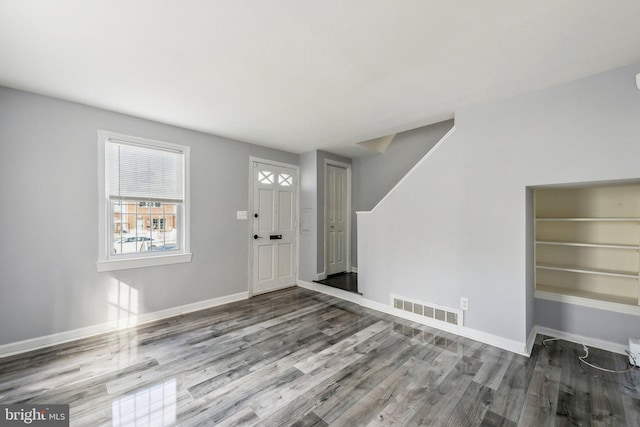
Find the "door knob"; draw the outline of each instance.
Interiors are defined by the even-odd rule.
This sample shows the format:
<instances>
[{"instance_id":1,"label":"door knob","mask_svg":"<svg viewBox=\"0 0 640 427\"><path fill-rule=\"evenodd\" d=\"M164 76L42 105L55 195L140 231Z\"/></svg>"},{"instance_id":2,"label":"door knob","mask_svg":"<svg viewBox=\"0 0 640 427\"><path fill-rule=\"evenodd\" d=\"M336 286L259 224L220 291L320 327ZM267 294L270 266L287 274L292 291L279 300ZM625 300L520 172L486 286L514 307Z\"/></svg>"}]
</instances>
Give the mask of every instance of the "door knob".
<instances>
[{"instance_id":1,"label":"door knob","mask_svg":"<svg viewBox=\"0 0 640 427\"><path fill-rule=\"evenodd\" d=\"M253 238L256 239L262 238L256 234L254 234Z\"/></svg>"},{"instance_id":2,"label":"door knob","mask_svg":"<svg viewBox=\"0 0 640 427\"><path fill-rule=\"evenodd\" d=\"M256 218L258 218L259 214L258 216L258 213L255 213L254 216Z\"/></svg>"}]
</instances>

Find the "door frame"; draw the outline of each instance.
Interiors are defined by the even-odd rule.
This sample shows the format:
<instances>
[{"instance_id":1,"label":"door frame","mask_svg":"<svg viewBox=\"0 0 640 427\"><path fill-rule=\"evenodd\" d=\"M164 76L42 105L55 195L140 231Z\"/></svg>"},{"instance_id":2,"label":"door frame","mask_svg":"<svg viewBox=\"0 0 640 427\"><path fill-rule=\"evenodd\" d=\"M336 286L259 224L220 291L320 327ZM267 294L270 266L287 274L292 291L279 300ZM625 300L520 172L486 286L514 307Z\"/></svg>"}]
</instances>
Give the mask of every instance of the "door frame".
<instances>
[{"instance_id":1,"label":"door frame","mask_svg":"<svg viewBox=\"0 0 640 427\"><path fill-rule=\"evenodd\" d=\"M294 264L295 271L294 276L297 283L297 279L299 264L299 209L299 181L300 173L298 165L290 164L251 156L249 157L248 172L249 179L248 182L249 187L247 232L248 252L248 297L254 296L253 281L253 220L255 211L254 208L254 176L253 171L255 163L258 163L295 170L296 175L295 184L295 194L294 207L296 214L296 219L294 223L294 241L295 245Z\"/></svg>"},{"instance_id":2,"label":"door frame","mask_svg":"<svg viewBox=\"0 0 640 427\"><path fill-rule=\"evenodd\" d=\"M351 210L352 180L352 166L351 164L325 158L323 167L324 183L323 206L323 248L324 270L321 275L321 279L327 278L328 262L328 258L327 253L328 249L327 240L327 213L326 215L327 199L328 178L327 169L329 165L346 169L347 175L347 189L345 211L346 209L346 223L345 227L346 237L346 246L345 250L346 262L346 273L351 272L351 220L352 214Z\"/></svg>"}]
</instances>

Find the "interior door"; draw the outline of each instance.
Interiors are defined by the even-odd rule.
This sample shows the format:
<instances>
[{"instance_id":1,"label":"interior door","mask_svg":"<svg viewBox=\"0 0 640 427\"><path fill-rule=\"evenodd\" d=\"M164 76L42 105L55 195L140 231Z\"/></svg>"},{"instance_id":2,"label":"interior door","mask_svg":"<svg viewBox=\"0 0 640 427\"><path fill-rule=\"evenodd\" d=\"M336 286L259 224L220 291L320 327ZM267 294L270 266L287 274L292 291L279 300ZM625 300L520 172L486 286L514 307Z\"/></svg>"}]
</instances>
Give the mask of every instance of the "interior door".
<instances>
[{"instance_id":1,"label":"interior door","mask_svg":"<svg viewBox=\"0 0 640 427\"><path fill-rule=\"evenodd\" d=\"M329 275L344 272L347 270L347 207L347 170L344 168L328 164L325 170L325 242L326 274Z\"/></svg>"},{"instance_id":2,"label":"interior door","mask_svg":"<svg viewBox=\"0 0 640 427\"><path fill-rule=\"evenodd\" d=\"M253 166L253 259L253 272L252 276L253 294L263 293L290 286L295 284L296 268L296 204L297 170L258 162L254 162Z\"/></svg>"}]
</instances>

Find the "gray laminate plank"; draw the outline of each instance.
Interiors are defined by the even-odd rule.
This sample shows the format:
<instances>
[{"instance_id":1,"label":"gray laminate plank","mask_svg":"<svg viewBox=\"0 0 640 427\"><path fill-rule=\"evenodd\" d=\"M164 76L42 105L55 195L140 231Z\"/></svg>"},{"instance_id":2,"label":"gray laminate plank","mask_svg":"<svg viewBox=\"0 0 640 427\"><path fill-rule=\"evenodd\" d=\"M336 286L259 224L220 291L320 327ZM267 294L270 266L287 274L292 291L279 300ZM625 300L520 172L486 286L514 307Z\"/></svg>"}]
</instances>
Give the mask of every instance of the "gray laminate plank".
<instances>
[{"instance_id":1,"label":"gray laminate plank","mask_svg":"<svg viewBox=\"0 0 640 427\"><path fill-rule=\"evenodd\" d=\"M392 399L385 403L382 409L368 425L373 426L395 426L408 424L429 397L429 391L435 389L448 375L460 360L460 356L436 348L438 355L432 360L417 356L419 362L410 368L407 383L398 388Z\"/></svg>"},{"instance_id":2,"label":"gray laminate plank","mask_svg":"<svg viewBox=\"0 0 640 427\"><path fill-rule=\"evenodd\" d=\"M498 415L491 411L487 411L484 416L480 424L481 427L515 427L518 425L512 421Z\"/></svg>"},{"instance_id":3,"label":"gray laminate plank","mask_svg":"<svg viewBox=\"0 0 640 427\"><path fill-rule=\"evenodd\" d=\"M327 346L324 335L320 333L316 333L306 337L302 340L296 340L295 335L291 337L294 342L302 345L297 346L289 345L282 341L274 341L274 346L269 349L255 349L254 353L260 356L246 355L244 360L238 359L239 364L228 365L224 363L209 368L204 372L198 372L197 380L190 375L186 384L190 393L197 398L223 386L238 380L245 376L270 365L279 360L298 352L302 348L306 357L316 351Z\"/></svg>"},{"instance_id":4,"label":"gray laminate plank","mask_svg":"<svg viewBox=\"0 0 640 427\"><path fill-rule=\"evenodd\" d=\"M343 357L345 354L354 352L357 345L373 338L389 329L389 325L385 322L381 321L363 330L358 332L310 357L306 360L296 364L295 367L305 374L309 373L329 363L337 357Z\"/></svg>"},{"instance_id":5,"label":"gray laminate plank","mask_svg":"<svg viewBox=\"0 0 640 427\"><path fill-rule=\"evenodd\" d=\"M157 420L163 420L167 422L175 420L177 409L193 400L184 389L177 388L173 390L175 395L170 394L158 397L150 387L122 395L116 396L108 396L108 399L94 401L90 404L84 404L73 407L70 412L71 424L81 426L110 425L118 426L131 425L146 425L150 426L163 425L168 425ZM162 388L163 383L151 387Z\"/></svg>"},{"instance_id":6,"label":"gray laminate plank","mask_svg":"<svg viewBox=\"0 0 640 427\"><path fill-rule=\"evenodd\" d=\"M502 426L525 425L640 425L640 368L624 374L603 373L581 365L576 358L583 353L582 346L564 341L552 341L543 346L539 335L530 359L475 341L364 308L338 298L295 287L224 305L144 324L131 329L101 335L0 359L0 402L5 403L69 403L72 426L108 426L124 419L148 426L166 421L178 425L301 425L465 425ZM627 357L591 348L590 361L614 369L625 369ZM174 391L163 396L163 406L144 406L145 399L157 392L160 386ZM130 404L133 398L140 404L134 412Z\"/></svg>"},{"instance_id":7,"label":"gray laminate plank","mask_svg":"<svg viewBox=\"0 0 640 427\"><path fill-rule=\"evenodd\" d=\"M496 391L506 372L513 357L513 353L493 347L487 347L477 356L483 363L478 372L474 378L474 382L484 385Z\"/></svg>"},{"instance_id":8,"label":"gray laminate plank","mask_svg":"<svg viewBox=\"0 0 640 427\"><path fill-rule=\"evenodd\" d=\"M555 421L561 376L561 367L537 363L531 381L526 393L522 411L519 420L519 425L528 426L553 426Z\"/></svg>"},{"instance_id":9,"label":"gray laminate plank","mask_svg":"<svg viewBox=\"0 0 640 427\"><path fill-rule=\"evenodd\" d=\"M577 356L582 356L584 353L581 346L571 343L565 343L565 349L560 354L562 369L556 414L558 418L556 422L557 425L582 425L587 426L591 425L591 405L587 383L587 372L579 361Z\"/></svg>"},{"instance_id":10,"label":"gray laminate plank","mask_svg":"<svg viewBox=\"0 0 640 427\"><path fill-rule=\"evenodd\" d=\"M365 341L376 337L389 329L389 325L385 322L380 321L355 334L350 338L338 343L307 359L294 365L299 370L305 374L284 387L275 390L262 397L260 401L255 402L252 406L255 412L261 419L265 419L275 413L294 399L301 393L305 393L349 365L364 357L364 354L355 351L355 346Z\"/></svg>"},{"instance_id":11,"label":"gray laminate plank","mask_svg":"<svg viewBox=\"0 0 640 427\"><path fill-rule=\"evenodd\" d=\"M315 414L316 413L311 412L306 415L303 419L298 420L290 425L292 427L327 427L328 425L327 423Z\"/></svg>"},{"instance_id":12,"label":"gray laminate plank","mask_svg":"<svg viewBox=\"0 0 640 427\"><path fill-rule=\"evenodd\" d=\"M372 389L356 402L357 404L352 405L340 413L334 414L330 419L324 418L333 426L353 426L366 425L370 422L376 419L380 408L386 405L398 391L402 384L410 382L414 367L421 362L418 358L411 358L400 366L395 367L390 370L388 375L376 387Z\"/></svg>"},{"instance_id":13,"label":"gray laminate plank","mask_svg":"<svg viewBox=\"0 0 640 427\"><path fill-rule=\"evenodd\" d=\"M595 369L591 367L585 366L584 368L587 372L586 378L590 400L592 426L626 426L624 403L621 395L618 391L618 386L626 381L626 376L622 374L611 373ZM603 367L604 369L617 370L614 354L595 349L589 349L589 356L586 360L593 365ZM625 365L621 370L626 369Z\"/></svg>"},{"instance_id":14,"label":"gray laminate plank","mask_svg":"<svg viewBox=\"0 0 640 427\"><path fill-rule=\"evenodd\" d=\"M621 393L632 397L636 399L640 399L640 367L635 367L631 370L622 374L608 374L614 376L616 379L612 379L606 375L598 374L605 380L615 384L617 390ZM629 370L632 366L630 365L628 355L624 355L598 350L596 354L600 353L605 355L607 362L604 363L604 366L616 370Z\"/></svg>"},{"instance_id":15,"label":"gray laminate plank","mask_svg":"<svg viewBox=\"0 0 640 427\"><path fill-rule=\"evenodd\" d=\"M630 396L623 394L621 396L625 413L626 426L640 426L640 400Z\"/></svg>"},{"instance_id":16,"label":"gray laminate plank","mask_svg":"<svg viewBox=\"0 0 640 427\"><path fill-rule=\"evenodd\" d=\"M86 374L77 369L60 370L54 368L49 372L35 376L31 375L26 376L22 385L13 381L11 383L11 389L5 388L6 384L0 385L3 390L1 396L3 402L20 403L26 402L39 403L59 403L63 400L56 401L54 399L73 399L77 397L85 396L85 392L95 384L100 384L102 389L106 394L106 388L103 381L129 375L144 372L157 366L157 362L151 358L134 363L125 364L123 369L117 369L118 364L102 363L102 370Z\"/></svg>"},{"instance_id":17,"label":"gray laminate plank","mask_svg":"<svg viewBox=\"0 0 640 427\"><path fill-rule=\"evenodd\" d=\"M208 390L208 392L199 396L191 403L182 408L178 417L182 423L187 424L193 420L196 423L206 419L223 420L227 417L249 408L248 404L253 398L257 399L273 390L288 384L303 374L293 367L294 364L309 357L312 352L313 348L301 348L301 349L274 362L252 370L249 374L220 387Z\"/></svg>"},{"instance_id":18,"label":"gray laminate plank","mask_svg":"<svg viewBox=\"0 0 640 427\"><path fill-rule=\"evenodd\" d=\"M321 418L315 413L315 409L324 401L335 395L340 388L340 385L328 378L305 392L297 394L295 398L290 401L283 407L267 416L263 416L259 425L264 426L281 426L298 424L305 425L309 422L320 424L328 425L326 421Z\"/></svg>"},{"instance_id":19,"label":"gray laminate plank","mask_svg":"<svg viewBox=\"0 0 640 427\"><path fill-rule=\"evenodd\" d=\"M206 421L213 425L248 409L255 413L249 402L259 399L272 391L285 387L304 374L287 363L287 367L276 367L275 369L265 370L248 376L242 377L242 381L236 381L218 389L207 395L199 398L181 408L178 415L179 425L189 426L194 425L200 425Z\"/></svg>"},{"instance_id":20,"label":"gray laminate plank","mask_svg":"<svg viewBox=\"0 0 640 427\"><path fill-rule=\"evenodd\" d=\"M250 409L245 409L223 420L216 423L216 427L233 427L254 426L258 424L259 420L256 414Z\"/></svg>"},{"instance_id":21,"label":"gray laminate plank","mask_svg":"<svg viewBox=\"0 0 640 427\"><path fill-rule=\"evenodd\" d=\"M462 357L439 385L426 393L425 402L408 421L406 425L411 426L438 425L445 425L447 421L453 414L456 408L472 383L474 377L478 371L482 363L477 358Z\"/></svg>"},{"instance_id":22,"label":"gray laminate plank","mask_svg":"<svg viewBox=\"0 0 640 427\"><path fill-rule=\"evenodd\" d=\"M380 385L393 369L400 367L412 357L423 363L420 368L426 368L429 362L437 355L438 351L428 346L412 345L403 345L408 339L391 332L380 345L360 360L341 370L329 379L339 384L340 388L337 392L324 401L313 411L330 424L342 413L353 406L358 404L362 398Z\"/></svg>"},{"instance_id":23,"label":"gray laminate plank","mask_svg":"<svg viewBox=\"0 0 640 427\"><path fill-rule=\"evenodd\" d=\"M504 418L517 423L521 414L533 374L539 355L540 347L535 346L533 350L530 358L518 355L514 355L501 381L496 390L492 402L487 409Z\"/></svg>"},{"instance_id":24,"label":"gray laminate plank","mask_svg":"<svg viewBox=\"0 0 640 427\"><path fill-rule=\"evenodd\" d=\"M487 410L488 406L491 402L495 391L492 389L476 382L472 381L467 388L455 407L449 418L442 424L444 427L477 426L481 423Z\"/></svg>"},{"instance_id":25,"label":"gray laminate plank","mask_svg":"<svg viewBox=\"0 0 640 427\"><path fill-rule=\"evenodd\" d=\"M294 322L290 323L280 322L278 329L269 331L258 324L247 328L242 331L236 330L230 334L233 338L222 336L220 341L216 342L214 355L206 348L197 347L188 351L180 361L183 367L181 374L181 378L187 386L225 373L236 365L257 363L261 360L268 361L273 352L282 355L282 348L286 349L286 344L297 339L297 330L304 330L305 322ZM171 363L165 363L141 375L135 374L107 383L109 393L116 393L126 390L131 389L132 385L137 386L153 383L171 374L174 368ZM223 365L216 365L217 361L222 361ZM309 324L313 325L314 322L312 318Z\"/></svg>"},{"instance_id":26,"label":"gray laminate plank","mask_svg":"<svg viewBox=\"0 0 640 427\"><path fill-rule=\"evenodd\" d=\"M323 402L315 411L324 420L330 422L332 418L354 404L365 394L377 386L394 366L399 366L415 352L415 347L401 345L408 340L390 332L388 336L382 337L379 346L363 355L364 357L337 372L337 373L329 378L340 385L338 392Z\"/></svg>"}]
</instances>

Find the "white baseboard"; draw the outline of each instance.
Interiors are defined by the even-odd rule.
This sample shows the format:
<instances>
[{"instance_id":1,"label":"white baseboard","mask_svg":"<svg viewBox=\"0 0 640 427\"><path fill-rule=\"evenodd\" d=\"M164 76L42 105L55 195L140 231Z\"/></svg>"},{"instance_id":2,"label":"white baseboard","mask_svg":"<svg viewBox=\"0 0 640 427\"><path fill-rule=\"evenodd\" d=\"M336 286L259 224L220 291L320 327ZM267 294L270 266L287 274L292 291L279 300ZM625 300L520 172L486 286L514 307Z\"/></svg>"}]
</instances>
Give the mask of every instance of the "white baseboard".
<instances>
[{"instance_id":1,"label":"white baseboard","mask_svg":"<svg viewBox=\"0 0 640 427\"><path fill-rule=\"evenodd\" d=\"M298 279L297 281L297 285L303 288L315 291L340 298L357 304L362 305L362 301L363 297L361 295L339 289L313 282L308 282Z\"/></svg>"},{"instance_id":2,"label":"white baseboard","mask_svg":"<svg viewBox=\"0 0 640 427\"><path fill-rule=\"evenodd\" d=\"M519 354L529 356L533 347L537 333L554 337L608 351L625 355L626 345L582 336L535 325L530 333L526 343L511 340L466 327L458 327L444 328L437 324L428 323L428 319L375 301L366 299L361 295L320 284L303 281L298 279L296 284L301 287L343 299L371 309L455 334ZM126 323L110 322L7 344L0 346L0 358L35 350L54 345L90 337L104 333L135 327L146 323L246 299L250 296L247 291L235 294L211 299L142 315Z\"/></svg>"},{"instance_id":3,"label":"white baseboard","mask_svg":"<svg viewBox=\"0 0 640 427\"><path fill-rule=\"evenodd\" d=\"M515 353L522 355L529 356L531 352L527 352L527 344L511 340L466 327L442 325L437 322L430 323L428 318L394 308L392 306L367 299L360 295L316 283L309 283L298 279L298 286L347 300L365 307L441 330L491 345Z\"/></svg>"},{"instance_id":4,"label":"white baseboard","mask_svg":"<svg viewBox=\"0 0 640 427\"><path fill-rule=\"evenodd\" d=\"M367 308L395 316L431 327L449 332L512 352L529 357L533 348L537 334L552 336L591 347L626 355L627 345L591 338L543 327L535 325L532 329L525 343L508 339L466 327L442 325L436 322L430 323L428 318L404 311L382 303L367 299L360 295L316 283L310 283L298 279L298 286L347 300Z\"/></svg>"},{"instance_id":5,"label":"white baseboard","mask_svg":"<svg viewBox=\"0 0 640 427\"><path fill-rule=\"evenodd\" d=\"M462 327L459 333L461 336L506 350L517 354L529 357L530 353L527 349L526 343L521 342L509 339L484 332L466 327Z\"/></svg>"},{"instance_id":6,"label":"white baseboard","mask_svg":"<svg viewBox=\"0 0 640 427\"><path fill-rule=\"evenodd\" d=\"M615 343L598 339L583 336L540 326L535 326L536 333L573 342L575 343L587 345L588 347L592 347L620 354L626 355L628 354L624 351L628 349L628 345Z\"/></svg>"},{"instance_id":7,"label":"white baseboard","mask_svg":"<svg viewBox=\"0 0 640 427\"><path fill-rule=\"evenodd\" d=\"M356 273L357 275L358 271L358 268L356 267L351 267L351 271L352 273Z\"/></svg>"},{"instance_id":8,"label":"white baseboard","mask_svg":"<svg viewBox=\"0 0 640 427\"><path fill-rule=\"evenodd\" d=\"M68 331L7 344L0 346L0 358L14 355L76 340L90 337L109 332L131 328L147 323L167 318L246 299L248 298L248 291L235 294L211 299L194 303L188 304L159 311L140 315L133 319L128 319L125 321L114 321Z\"/></svg>"}]
</instances>

